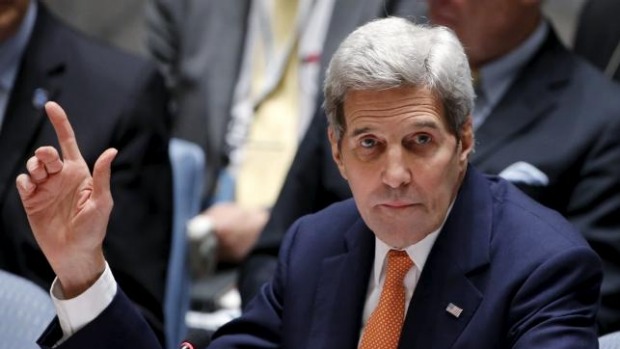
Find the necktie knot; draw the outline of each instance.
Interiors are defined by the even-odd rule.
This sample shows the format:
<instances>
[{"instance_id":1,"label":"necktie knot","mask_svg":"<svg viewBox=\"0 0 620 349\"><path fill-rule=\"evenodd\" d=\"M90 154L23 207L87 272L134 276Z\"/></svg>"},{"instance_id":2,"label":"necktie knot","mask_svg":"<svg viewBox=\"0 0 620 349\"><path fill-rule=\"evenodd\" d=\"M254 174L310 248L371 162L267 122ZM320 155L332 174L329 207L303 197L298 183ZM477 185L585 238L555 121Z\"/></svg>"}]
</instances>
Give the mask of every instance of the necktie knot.
<instances>
[{"instance_id":1,"label":"necktie knot","mask_svg":"<svg viewBox=\"0 0 620 349\"><path fill-rule=\"evenodd\" d=\"M410 269L412 267L413 263L411 259L405 251L390 250L388 253L387 260L385 286L383 287L403 287L403 281L406 274Z\"/></svg>"}]
</instances>

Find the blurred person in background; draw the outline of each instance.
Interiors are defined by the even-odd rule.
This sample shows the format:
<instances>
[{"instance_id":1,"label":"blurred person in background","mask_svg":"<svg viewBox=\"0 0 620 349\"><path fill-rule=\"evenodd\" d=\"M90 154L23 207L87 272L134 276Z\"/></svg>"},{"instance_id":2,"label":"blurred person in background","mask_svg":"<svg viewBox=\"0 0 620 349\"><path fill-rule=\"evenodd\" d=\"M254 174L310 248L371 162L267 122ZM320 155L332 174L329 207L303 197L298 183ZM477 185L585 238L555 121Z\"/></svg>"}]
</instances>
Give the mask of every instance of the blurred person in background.
<instances>
[{"instance_id":1,"label":"blurred person in background","mask_svg":"<svg viewBox=\"0 0 620 349\"><path fill-rule=\"evenodd\" d=\"M56 144L56 139L43 107L48 100L60 101L74 116L72 122L78 133L82 154L91 169L100 153L109 147L118 148L119 154L114 165L115 172L112 179L116 208L109 222L109 233L104 244L107 259L120 283L162 340L164 290L168 261L172 214L171 171L168 155L169 118L165 85L155 66L86 37L62 23L46 9L45 5L35 0L13 0L0 3L0 153L3 160L0 169L0 268L25 277L48 289L55 276L36 242L14 185L14 177L25 170L26 161L42 144Z\"/></svg>"},{"instance_id":2,"label":"blurred person in background","mask_svg":"<svg viewBox=\"0 0 620 349\"><path fill-rule=\"evenodd\" d=\"M584 6L580 15L577 25L574 46L575 52L583 57L599 68L609 77L620 82L620 22L616 19L620 13L620 1L614 0L588 0Z\"/></svg>"}]
</instances>

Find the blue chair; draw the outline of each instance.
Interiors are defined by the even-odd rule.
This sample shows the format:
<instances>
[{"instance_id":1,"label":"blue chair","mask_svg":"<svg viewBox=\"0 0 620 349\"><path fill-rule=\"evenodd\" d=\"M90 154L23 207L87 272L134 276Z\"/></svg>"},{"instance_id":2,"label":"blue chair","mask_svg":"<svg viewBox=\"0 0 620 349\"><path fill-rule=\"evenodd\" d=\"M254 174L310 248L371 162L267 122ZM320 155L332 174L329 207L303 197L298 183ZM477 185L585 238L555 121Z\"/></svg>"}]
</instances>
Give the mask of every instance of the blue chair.
<instances>
[{"instance_id":1,"label":"blue chair","mask_svg":"<svg viewBox=\"0 0 620 349\"><path fill-rule=\"evenodd\" d=\"M190 299L190 278L188 260L188 244L186 232L186 222L199 213L202 193L205 167L205 157L202 148L196 144L181 139L173 138L169 145L169 153L171 161L173 176L173 198L174 202L173 225L173 231L164 306L166 342L168 348L177 348L178 344L182 341L187 333L187 327L185 323L185 316L189 309Z\"/></svg>"},{"instance_id":2,"label":"blue chair","mask_svg":"<svg viewBox=\"0 0 620 349\"><path fill-rule=\"evenodd\" d=\"M600 337L599 340L599 348L602 349L620 349L620 331L611 333L608 334Z\"/></svg>"},{"instance_id":3,"label":"blue chair","mask_svg":"<svg viewBox=\"0 0 620 349\"><path fill-rule=\"evenodd\" d=\"M48 293L43 289L29 280L13 274L0 270L0 349L16 348L25 349L39 349L36 341L41 334L55 315L55 310L51 299Z\"/></svg>"}]
</instances>

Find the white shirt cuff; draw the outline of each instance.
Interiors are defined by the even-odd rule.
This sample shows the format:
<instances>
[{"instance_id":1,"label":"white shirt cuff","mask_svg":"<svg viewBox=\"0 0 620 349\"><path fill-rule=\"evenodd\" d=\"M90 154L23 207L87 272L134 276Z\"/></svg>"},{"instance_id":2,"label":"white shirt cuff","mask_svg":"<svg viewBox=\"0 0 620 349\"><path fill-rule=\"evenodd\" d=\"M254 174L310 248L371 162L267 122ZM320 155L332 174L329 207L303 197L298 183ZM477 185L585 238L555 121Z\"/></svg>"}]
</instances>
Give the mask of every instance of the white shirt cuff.
<instances>
[{"instance_id":1,"label":"white shirt cuff","mask_svg":"<svg viewBox=\"0 0 620 349\"><path fill-rule=\"evenodd\" d=\"M106 261L106 266L104 271L97 281L89 288L81 294L71 299L65 299L61 288L57 278L53 282L50 292L51 297L55 306L61 328L63 332L63 337L59 343L65 340L92 321L104 311L111 303L117 292L117 284L109 266Z\"/></svg>"}]
</instances>

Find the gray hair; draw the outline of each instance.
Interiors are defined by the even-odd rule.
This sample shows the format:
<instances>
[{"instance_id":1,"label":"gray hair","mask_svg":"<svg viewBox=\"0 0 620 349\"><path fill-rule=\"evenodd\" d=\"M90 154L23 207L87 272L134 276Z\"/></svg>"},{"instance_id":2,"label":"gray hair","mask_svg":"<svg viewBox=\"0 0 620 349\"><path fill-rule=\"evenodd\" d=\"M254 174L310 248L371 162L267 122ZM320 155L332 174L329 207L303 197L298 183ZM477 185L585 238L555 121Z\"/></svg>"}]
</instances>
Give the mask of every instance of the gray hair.
<instances>
[{"instance_id":1,"label":"gray hair","mask_svg":"<svg viewBox=\"0 0 620 349\"><path fill-rule=\"evenodd\" d=\"M343 109L345 97L349 90L376 90L407 86L425 87L437 95L442 101L449 130L460 140L460 129L473 109L474 93L470 69L463 47L453 32L447 27L419 25L403 18L391 17L370 22L357 29L344 40L332 58L327 70L324 89L325 99L324 105L330 125L335 132L336 139L340 140L346 128Z\"/></svg>"}]
</instances>

